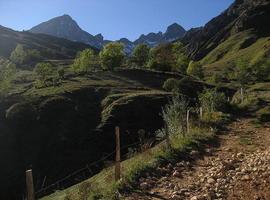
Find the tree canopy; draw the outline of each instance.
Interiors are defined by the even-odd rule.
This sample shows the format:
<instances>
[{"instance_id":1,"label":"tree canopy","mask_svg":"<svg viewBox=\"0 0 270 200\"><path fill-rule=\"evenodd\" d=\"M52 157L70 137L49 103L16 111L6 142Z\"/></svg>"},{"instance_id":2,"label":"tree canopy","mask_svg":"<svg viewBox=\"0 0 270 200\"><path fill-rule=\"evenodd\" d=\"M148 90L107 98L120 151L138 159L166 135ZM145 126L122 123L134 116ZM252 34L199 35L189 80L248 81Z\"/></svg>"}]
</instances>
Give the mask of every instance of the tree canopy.
<instances>
[{"instance_id":1,"label":"tree canopy","mask_svg":"<svg viewBox=\"0 0 270 200\"><path fill-rule=\"evenodd\" d=\"M117 42L114 42L107 44L104 48L100 53L100 59L102 68L108 70L113 70L118 67L121 67L122 64L125 56L124 49L124 45L121 43Z\"/></svg>"},{"instance_id":2,"label":"tree canopy","mask_svg":"<svg viewBox=\"0 0 270 200\"><path fill-rule=\"evenodd\" d=\"M147 46L149 45L144 44L140 44L138 45L137 45L133 51L132 58L133 61L137 66L142 67L146 66L147 63L149 59L150 49L151 48Z\"/></svg>"},{"instance_id":3,"label":"tree canopy","mask_svg":"<svg viewBox=\"0 0 270 200\"><path fill-rule=\"evenodd\" d=\"M89 49L85 49L84 51L78 53L72 66L73 70L77 73L81 73L90 71L98 68L99 62L98 57L93 50Z\"/></svg>"}]
</instances>

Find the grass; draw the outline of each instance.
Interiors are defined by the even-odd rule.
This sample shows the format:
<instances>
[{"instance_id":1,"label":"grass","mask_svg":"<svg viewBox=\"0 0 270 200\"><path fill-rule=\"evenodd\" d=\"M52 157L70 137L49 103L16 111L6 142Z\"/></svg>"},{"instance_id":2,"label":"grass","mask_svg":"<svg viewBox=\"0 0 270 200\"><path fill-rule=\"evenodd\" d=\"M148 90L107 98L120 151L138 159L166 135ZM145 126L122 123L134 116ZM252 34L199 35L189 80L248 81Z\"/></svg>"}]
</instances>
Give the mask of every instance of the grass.
<instances>
[{"instance_id":1,"label":"grass","mask_svg":"<svg viewBox=\"0 0 270 200\"><path fill-rule=\"evenodd\" d=\"M266 53L270 48L270 37L264 37L259 39L249 46L245 47L242 47L243 43L254 36L251 31L244 31L239 33L235 34L220 44L206 56L200 61L204 66L205 71L207 77L215 73L224 73L225 70L231 67L233 67L238 60L243 58L249 62L252 62L257 57Z\"/></svg>"},{"instance_id":2,"label":"grass","mask_svg":"<svg viewBox=\"0 0 270 200\"><path fill-rule=\"evenodd\" d=\"M192 129L189 135L185 137L176 137L176 136L171 139L171 150L165 149L165 143L163 142L156 146L121 163L122 169L122 179L118 182L114 182L114 168L112 167L105 169L101 172L95 176L79 184L62 191L57 192L49 196L43 198L42 200L66 200L70 199L75 200L88 199L86 200L97 199L115 199L118 191L126 187L134 182L140 175L146 171L155 169L159 165L163 162L176 160L180 154L190 149L195 148L199 148L203 142L213 138L214 134L206 129L202 129L196 128Z\"/></svg>"}]
</instances>

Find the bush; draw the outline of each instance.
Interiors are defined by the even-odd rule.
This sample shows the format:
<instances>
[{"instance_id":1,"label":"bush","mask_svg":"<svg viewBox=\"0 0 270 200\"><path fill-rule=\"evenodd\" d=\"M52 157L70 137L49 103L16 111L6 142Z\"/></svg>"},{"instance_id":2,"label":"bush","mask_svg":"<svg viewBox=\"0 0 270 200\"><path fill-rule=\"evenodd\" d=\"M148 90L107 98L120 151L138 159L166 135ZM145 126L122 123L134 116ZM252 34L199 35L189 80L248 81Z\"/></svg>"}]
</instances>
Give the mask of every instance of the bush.
<instances>
[{"instance_id":1,"label":"bush","mask_svg":"<svg viewBox=\"0 0 270 200\"><path fill-rule=\"evenodd\" d=\"M200 63L198 62L191 61L189 64L189 65L187 69L187 74L193 76L194 76L200 79L203 79L204 75L202 67Z\"/></svg>"},{"instance_id":2,"label":"bush","mask_svg":"<svg viewBox=\"0 0 270 200\"><path fill-rule=\"evenodd\" d=\"M45 83L48 78L48 77L52 75L54 71L53 66L51 63L40 63L36 64L36 65L34 69L34 71L38 77L38 80L42 82L43 83Z\"/></svg>"},{"instance_id":3,"label":"bush","mask_svg":"<svg viewBox=\"0 0 270 200\"><path fill-rule=\"evenodd\" d=\"M97 56L92 49L86 49L83 51L78 53L76 57L72 66L73 71L76 73L86 73L93 70L97 69L99 65L99 61Z\"/></svg>"},{"instance_id":4,"label":"bush","mask_svg":"<svg viewBox=\"0 0 270 200\"><path fill-rule=\"evenodd\" d=\"M236 80L242 85L246 84L251 80L252 76L252 69L249 65L247 60L243 59L241 59L236 62L235 75Z\"/></svg>"},{"instance_id":5,"label":"bush","mask_svg":"<svg viewBox=\"0 0 270 200\"><path fill-rule=\"evenodd\" d=\"M180 85L180 81L176 79L172 78L170 78L166 80L163 85L163 89L169 92L178 92L179 90Z\"/></svg>"},{"instance_id":6,"label":"bush","mask_svg":"<svg viewBox=\"0 0 270 200\"><path fill-rule=\"evenodd\" d=\"M185 97L181 96L176 96L178 97L174 97L171 102L167 105L165 107L162 112L162 116L165 124L165 131L167 131L167 134L173 136L173 135L184 136L186 132L186 116L189 102L188 101Z\"/></svg>"},{"instance_id":7,"label":"bush","mask_svg":"<svg viewBox=\"0 0 270 200\"><path fill-rule=\"evenodd\" d=\"M257 112L256 114L258 115L258 119L259 121L264 123L266 122L270 122L270 106L263 108L258 111Z\"/></svg>"},{"instance_id":8,"label":"bush","mask_svg":"<svg viewBox=\"0 0 270 200\"><path fill-rule=\"evenodd\" d=\"M104 47L104 49L99 53L102 66L103 69L108 70L113 70L118 67L121 67L125 57L124 48L123 43L113 42L108 44Z\"/></svg>"},{"instance_id":9,"label":"bush","mask_svg":"<svg viewBox=\"0 0 270 200\"><path fill-rule=\"evenodd\" d=\"M206 113L210 113L218 111L223 111L225 108L227 103L225 94L223 93L217 92L217 89L215 88L213 89L206 89L200 94L199 95L199 99L200 105L203 109L205 114Z\"/></svg>"}]
</instances>

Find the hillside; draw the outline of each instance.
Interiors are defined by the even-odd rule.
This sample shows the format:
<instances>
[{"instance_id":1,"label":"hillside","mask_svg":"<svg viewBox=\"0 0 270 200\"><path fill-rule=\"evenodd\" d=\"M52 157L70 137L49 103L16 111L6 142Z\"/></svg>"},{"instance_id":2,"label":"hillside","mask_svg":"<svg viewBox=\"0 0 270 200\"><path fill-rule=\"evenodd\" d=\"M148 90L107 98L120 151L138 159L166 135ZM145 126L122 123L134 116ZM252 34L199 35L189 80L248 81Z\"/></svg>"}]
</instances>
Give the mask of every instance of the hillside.
<instances>
[{"instance_id":1,"label":"hillside","mask_svg":"<svg viewBox=\"0 0 270 200\"><path fill-rule=\"evenodd\" d=\"M254 38L249 40L248 45L249 46L257 41L256 40L262 37L267 37L270 33L270 29L268 25L269 16L270 10L270 2L267 0L237 0L226 10L220 15L216 17L211 20L203 27L195 29L188 31L182 40L186 45L189 56L195 60L199 60L203 58L210 52L223 42L232 36L238 33L249 30L254 34Z\"/></svg>"},{"instance_id":2,"label":"hillside","mask_svg":"<svg viewBox=\"0 0 270 200\"><path fill-rule=\"evenodd\" d=\"M32 166L35 172L35 182L38 189L41 185L42 181L46 175L46 185L49 185L55 181L84 166L88 163L100 159L104 154L112 151L115 145L111 142L115 136L112 131L116 125L120 125L124 134L122 140L124 146L138 141L138 130L143 129L153 137L154 132L162 126L162 120L159 114L171 94L163 91L162 86L164 81L172 77L180 79L184 76L179 74L155 72L142 70L129 69L112 72L95 72L82 76L75 76L69 75L60 85L47 87L38 89L33 87L34 75L30 73L25 74L24 82L15 79L6 97L1 100L0 107L1 114L0 119L1 147L5 151L1 151L1 158L5 159L5 164L1 165L1 187L0 198L4 198L9 190L18 191L14 194L21 196L24 183L23 172L25 168ZM203 83L190 79L186 84L187 88L195 88L192 92L186 89L188 95L203 89ZM102 166L93 168L94 171L99 170Z\"/></svg>"},{"instance_id":3,"label":"hillside","mask_svg":"<svg viewBox=\"0 0 270 200\"><path fill-rule=\"evenodd\" d=\"M15 49L18 44L22 44L29 49L34 49L40 51L42 59L73 59L77 53L77 52L87 48L93 48L90 46L82 43L78 43L67 40L54 37L42 34L35 34L28 32L18 32L8 28L0 26L0 56L7 58L9 58L11 52Z\"/></svg>"}]
</instances>

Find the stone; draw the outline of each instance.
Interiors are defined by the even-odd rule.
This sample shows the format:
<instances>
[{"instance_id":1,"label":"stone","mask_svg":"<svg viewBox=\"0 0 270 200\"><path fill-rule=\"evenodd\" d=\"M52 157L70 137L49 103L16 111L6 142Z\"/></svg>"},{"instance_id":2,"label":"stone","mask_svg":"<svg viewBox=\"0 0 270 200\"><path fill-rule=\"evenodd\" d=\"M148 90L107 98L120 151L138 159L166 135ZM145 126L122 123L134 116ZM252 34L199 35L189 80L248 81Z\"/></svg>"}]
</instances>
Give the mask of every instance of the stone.
<instances>
[{"instance_id":1,"label":"stone","mask_svg":"<svg viewBox=\"0 0 270 200\"><path fill-rule=\"evenodd\" d=\"M177 171L174 171L173 174L174 177L180 177L181 175L181 173Z\"/></svg>"},{"instance_id":2,"label":"stone","mask_svg":"<svg viewBox=\"0 0 270 200\"><path fill-rule=\"evenodd\" d=\"M208 178L210 179L207 179L207 183L210 184L214 184L215 182L216 181L212 178Z\"/></svg>"},{"instance_id":3,"label":"stone","mask_svg":"<svg viewBox=\"0 0 270 200\"><path fill-rule=\"evenodd\" d=\"M240 179L243 181L247 181L251 180L250 176L249 175L245 175Z\"/></svg>"},{"instance_id":4,"label":"stone","mask_svg":"<svg viewBox=\"0 0 270 200\"><path fill-rule=\"evenodd\" d=\"M144 182L140 184L140 188L144 190L147 190L149 187L148 183Z\"/></svg>"}]
</instances>

